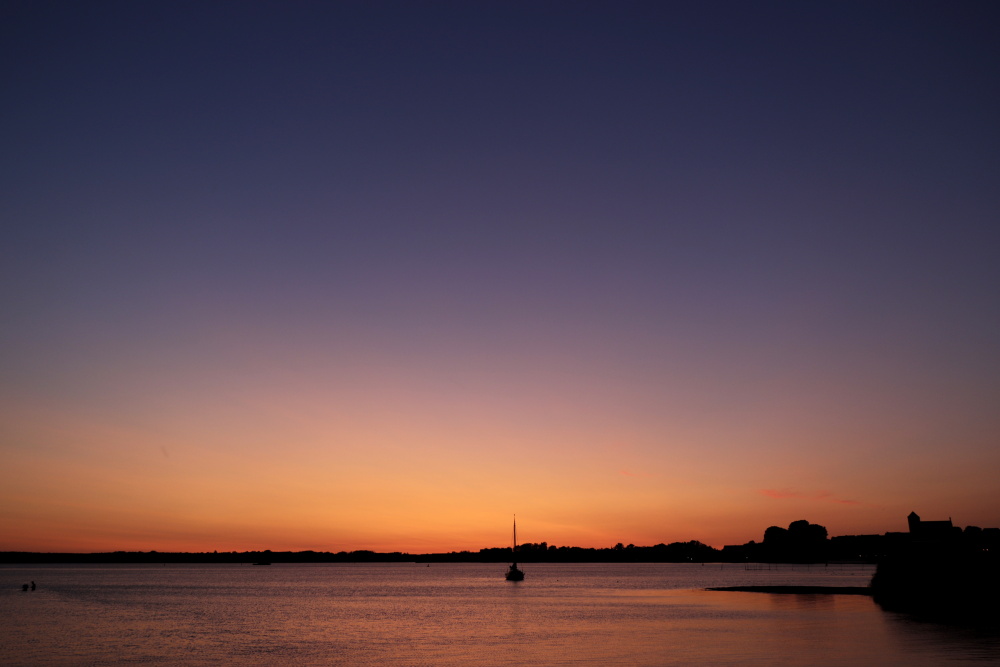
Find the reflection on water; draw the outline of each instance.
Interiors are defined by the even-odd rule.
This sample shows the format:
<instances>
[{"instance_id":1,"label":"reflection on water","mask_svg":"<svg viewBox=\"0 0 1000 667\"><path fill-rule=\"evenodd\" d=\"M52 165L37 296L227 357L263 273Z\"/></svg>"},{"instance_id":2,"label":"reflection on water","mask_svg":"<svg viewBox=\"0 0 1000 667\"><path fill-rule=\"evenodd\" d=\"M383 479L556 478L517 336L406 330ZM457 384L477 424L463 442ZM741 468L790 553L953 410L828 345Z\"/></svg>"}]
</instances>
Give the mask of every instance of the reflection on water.
<instances>
[{"instance_id":1,"label":"reflection on water","mask_svg":"<svg viewBox=\"0 0 1000 667\"><path fill-rule=\"evenodd\" d=\"M18 665L106 664L128 661L168 664L302 664L509 665L513 664L756 665L931 665L1000 662L1000 645L995 629L968 630L920 623L898 614L884 612L864 596L788 595L703 591L706 586L761 584L860 585L871 575L871 568L787 568L766 572L746 572L740 566L528 564L525 582L504 582L502 565L276 565L269 568L214 566L0 567L0 663ZM40 583L37 592L21 592L19 583L33 579Z\"/></svg>"},{"instance_id":2,"label":"reflection on water","mask_svg":"<svg viewBox=\"0 0 1000 667\"><path fill-rule=\"evenodd\" d=\"M981 664L1000 664L1000 627L997 623L995 614L989 619L970 625L946 623L924 620L907 614L887 612L886 616L889 620L886 625L899 650L914 653L953 651L957 654L953 658Z\"/></svg>"}]
</instances>

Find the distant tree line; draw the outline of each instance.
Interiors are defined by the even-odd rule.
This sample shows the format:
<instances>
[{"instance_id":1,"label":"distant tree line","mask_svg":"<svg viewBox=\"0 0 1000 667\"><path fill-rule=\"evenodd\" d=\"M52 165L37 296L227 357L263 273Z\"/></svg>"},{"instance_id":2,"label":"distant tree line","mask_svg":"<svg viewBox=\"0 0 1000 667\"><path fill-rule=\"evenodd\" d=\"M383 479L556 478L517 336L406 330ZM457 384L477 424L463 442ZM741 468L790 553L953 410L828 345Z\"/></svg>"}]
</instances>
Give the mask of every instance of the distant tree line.
<instances>
[{"instance_id":1,"label":"distant tree line","mask_svg":"<svg viewBox=\"0 0 1000 667\"><path fill-rule=\"evenodd\" d=\"M609 548L587 548L549 545L545 542L520 544L517 548L516 561L521 562L706 562L714 560L719 551L698 541L690 541L648 546L623 545L619 543ZM485 548L476 553L460 552L484 562L500 562L512 559L511 548Z\"/></svg>"},{"instance_id":2,"label":"distant tree line","mask_svg":"<svg viewBox=\"0 0 1000 667\"><path fill-rule=\"evenodd\" d=\"M763 542L751 541L742 545L730 545L719 550L695 540L647 546L617 544L607 548L588 548L550 545L545 542L519 544L515 555L510 547L491 547L473 551L420 554L397 552L382 553L369 550L331 552L311 551L284 551L204 552L200 553L119 551L107 553L58 553L0 552L0 563L231 563L235 564L389 562L536 562L640 562L699 563L722 562L789 563L849 562L874 563L920 547L919 540L909 533L887 533L879 535L851 535L828 538L826 527L803 520L793 521L787 528L771 526L764 531ZM1000 529L969 526L963 530L956 528L947 538L951 547L970 552L990 551L1000 553Z\"/></svg>"},{"instance_id":3,"label":"distant tree line","mask_svg":"<svg viewBox=\"0 0 1000 667\"><path fill-rule=\"evenodd\" d=\"M119 551L103 553L58 553L0 552L0 563L148 563L153 564L196 563L226 563L251 565L258 564L287 563L388 562L414 562L415 556L400 552L382 553L366 550L331 552L303 551L295 552L287 551L201 552L159 552L154 550L149 552L133 551Z\"/></svg>"}]
</instances>

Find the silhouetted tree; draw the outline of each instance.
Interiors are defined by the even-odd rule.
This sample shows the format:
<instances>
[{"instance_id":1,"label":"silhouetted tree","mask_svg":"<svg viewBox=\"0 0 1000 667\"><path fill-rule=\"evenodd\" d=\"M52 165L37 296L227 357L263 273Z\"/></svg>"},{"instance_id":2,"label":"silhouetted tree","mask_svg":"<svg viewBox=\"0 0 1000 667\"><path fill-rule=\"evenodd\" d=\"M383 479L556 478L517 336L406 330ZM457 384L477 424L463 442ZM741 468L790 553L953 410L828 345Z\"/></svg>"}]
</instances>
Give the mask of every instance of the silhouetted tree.
<instances>
[{"instance_id":1,"label":"silhouetted tree","mask_svg":"<svg viewBox=\"0 0 1000 667\"><path fill-rule=\"evenodd\" d=\"M772 526L766 529L764 535L764 552L769 560L776 562L818 562L826 559L827 549L827 528L817 524L811 524L805 520L792 521L787 530L777 526Z\"/></svg>"},{"instance_id":2,"label":"silhouetted tree","mask_svg":"<svg viewBox=\"0 0 1000 667\"><path fill-rule=\"evenodd\" d=\"M777 526L769 526L764 533L764 544L773 547L783 547L787 542L787 537L788 531L784 528Z\"/></svg>"}]
</instances>

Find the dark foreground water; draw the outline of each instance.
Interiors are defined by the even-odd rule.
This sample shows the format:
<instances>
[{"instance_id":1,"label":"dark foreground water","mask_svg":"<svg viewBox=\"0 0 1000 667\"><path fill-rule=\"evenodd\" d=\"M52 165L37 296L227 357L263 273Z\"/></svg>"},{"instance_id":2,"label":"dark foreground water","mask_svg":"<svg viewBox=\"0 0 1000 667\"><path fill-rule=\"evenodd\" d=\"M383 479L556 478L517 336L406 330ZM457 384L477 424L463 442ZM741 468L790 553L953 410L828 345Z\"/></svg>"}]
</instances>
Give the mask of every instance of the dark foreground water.
<instances>
[{"instance_id":1,"label":"dark foreground water","mask_svg":"<svg viewBox=\"0 0 1000 667\"><path fill-rule=\"evenodd\" d=\"M834 595L783 595L703 591L708 586L755 584L867 585L873 568L861 566L792 566L748 571L741 565L608 564L527 564L525 582L505 582L503 564L276 565L268 566L212 565L122 566L0 566L0 665L90 665L128 663L203 665L578 665L901 665L1000 664L1000 634L995 627L955 627L925 622L881 610L869 597ZM39 585L36 591L21 592L21 584L33 580Z\"/></svg>"}]
</instances>

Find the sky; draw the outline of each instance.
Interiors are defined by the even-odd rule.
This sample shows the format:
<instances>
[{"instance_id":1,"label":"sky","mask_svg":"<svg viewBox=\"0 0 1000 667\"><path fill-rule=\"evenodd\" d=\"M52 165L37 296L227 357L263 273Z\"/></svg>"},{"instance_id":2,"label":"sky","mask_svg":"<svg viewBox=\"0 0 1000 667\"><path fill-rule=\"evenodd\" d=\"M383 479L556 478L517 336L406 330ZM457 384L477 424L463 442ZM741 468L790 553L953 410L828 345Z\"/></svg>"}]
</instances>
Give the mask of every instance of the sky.
<instances>
[{"instance_id":1,"label":"sky","mask_svg":"<svg viewBox=\"0 0 1000 667\"><path fill-rule=\"evenodd\" d=\"M1000 6L992 2L212 2L4 2L0 19L0 550L60 551L373 550L419 553L505 546L516 513L520 541L589 547L697 540L716 547L761 539L766 527L806 518L836 535L905 531L907 513L985 527L1000 525Z\"/></svg>"}]
</instances>

